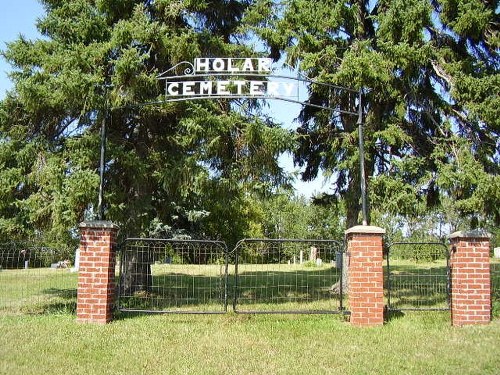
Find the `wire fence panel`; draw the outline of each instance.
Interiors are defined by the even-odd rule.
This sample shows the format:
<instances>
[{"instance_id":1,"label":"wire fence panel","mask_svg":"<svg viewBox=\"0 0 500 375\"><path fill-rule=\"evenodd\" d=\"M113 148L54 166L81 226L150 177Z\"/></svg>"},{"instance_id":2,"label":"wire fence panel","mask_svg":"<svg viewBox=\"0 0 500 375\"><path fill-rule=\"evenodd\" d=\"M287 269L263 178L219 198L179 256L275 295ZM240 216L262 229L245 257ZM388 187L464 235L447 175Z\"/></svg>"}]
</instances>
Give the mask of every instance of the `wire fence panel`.
<instances>
[{"instance_id":1,"label":"wire fence panel","mask_svg":"<svg viewBox=\"0 0 500 375\"><path fill-rule=\"evenodd\" d=\"M224 313L227 309L227 251L224 242L212 241L178 240L170 239L137 239L132 238L125 241L120 250L120 270L118 308L122 311L134 311L168 313Z\"/></svg>"},{"instance_id":2,"label":"wire fence panel","mask_svg":"<svg viewBox=\"0 0 500 375\"><path fill-rule=\"evenodd\" d=\"M233 307L235 312L242 313L339 313L344 311L342 291L336 292L336 285L342 284L342 261L343 243L329 240L246 239L239 242L234 249L234 255L236 260L234 284L232 288L233 292Z\"/></svg>"},{"instance_id":3,"label":"wire fence panel","mask_svg":"<svg viewBox=\"0 0 500 375\"><path fill-rule=\"evenodd\" d=\"M448 310L450 306L450 277L448 247L442 242L397 242L390 245L387 250L386 294L388 310Z\"/></svg>"},{"instance_id":4,"label":"wire fence panel","mask_svg":"<svg viewBox=\"0 0 500 375\"><path fill-rule=\"evenodd\" d=\"M71 267L74 260L74 251L67 248L52 248L39 246L31 244L13 243L0 244L0 312L10 314L26 313L33 314L70 312L74 313L76 309L76 303L78 276Z\"/></svg>"},{"instance_id":5,"label":"wire fence panel","mask_svg":"<svg viewBox=\"0 0 500 375\"><path fill-rule=\"evenodd\" d=\"M492 308L492 312L494 317L500 317L500 259L492 258L490 265L491 287Z\"/></svg>"}]
</instances>

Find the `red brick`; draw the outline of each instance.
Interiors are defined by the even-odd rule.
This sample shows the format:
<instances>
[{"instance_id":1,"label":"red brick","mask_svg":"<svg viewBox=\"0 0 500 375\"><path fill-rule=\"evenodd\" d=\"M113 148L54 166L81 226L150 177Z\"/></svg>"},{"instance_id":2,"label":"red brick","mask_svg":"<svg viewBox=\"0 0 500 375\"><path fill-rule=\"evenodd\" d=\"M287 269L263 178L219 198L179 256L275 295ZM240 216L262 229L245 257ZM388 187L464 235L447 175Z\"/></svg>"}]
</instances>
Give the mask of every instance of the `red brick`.
<instances>
[{"instance_id":1,"label":"red brick","mask_svg":"<svg viewBox=\"0 0 500 375\"><path fill-rule=\"evenodd\" d=\"M110 228L93 230L92 228L84 227L82 231L80 248L82 249L80 256L80 268L78 286L77 311L77 321L101 323L110 322L112 315L112 306L114 302L114 292L115 288L114 281L115 262L116 258L113 253L116 229Z\"/></svg>"},{"instance_id":2,"label":"red brick","mask_svg":"<svg viewBox=\"0 0 500 375\"><path fill-rule=\"evenodd\" d=\"M489 321L491 312L490 278L489 265L489 241L478 240L471 238L452 238L450 246L455 250L450 258L452 270L452 285L451 306L452 324L459 326L470 324L483 324Z\"/></svg>"},{"instance_id":3,"label":"red brick","mask_svg":"<svg viewBox=\"0 0 500 375\"><path fill-rule=\"evenodd\" d=\"M370 326L383 324L383 310L384 305L383 288L383 275L382 238L382 234L349 233L347 237L348 247L350 254L349 263L349 304L351 313L350 320L351 324L358 326Z\"/></svg>"}]
</instances>

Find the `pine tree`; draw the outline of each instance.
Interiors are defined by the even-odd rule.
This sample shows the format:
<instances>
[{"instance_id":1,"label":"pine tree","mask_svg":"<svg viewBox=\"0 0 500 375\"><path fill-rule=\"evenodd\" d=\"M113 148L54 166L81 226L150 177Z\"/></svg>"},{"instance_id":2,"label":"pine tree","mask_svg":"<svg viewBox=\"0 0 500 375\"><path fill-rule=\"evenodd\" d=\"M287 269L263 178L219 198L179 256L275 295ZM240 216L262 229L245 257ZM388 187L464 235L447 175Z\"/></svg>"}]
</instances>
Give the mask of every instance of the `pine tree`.
<instances>
[{"instance_id":1,"label":"pine tree","mask_svg":"<svg viewBox=\"0 0 500 375\"><path fill-rule=\"evenodd\" d=\"M293 136L274 125L249 116L234 103L227 100L141 105L163 100L163 90L157 78L159 74L183 62L202 56L258 56L240 40L246 37L237 31L249 1L223 0L204 1L74 0L56 1L44 0L46 15L39 20L37 26L44 38L37 40L19 39L9 44L3 55L15 69L11 76L15 87L0 104L1 236L26 236L40 233L54 241L70 241L79 222L96 214L99 179L100 126L105 122L107 130L107 150L105 170L105 217L121 226L121 236L150 234L159 224L168 234L188 232L193 236L222 238L232 242L241 237L249 229L246 191L267 191L288 179L277 163L277 155L292 146Z\"/></svg>"},{"instance_id":2,"label":"pine tree","mask_svg":"<svg viewBox=\"0 0 500 375\"><path fill-rule=\"evenodd\" d=\"M288 64L299 69L307 76L321 82L362 90L366 152L365 172L368 177L372 210L394 214L418 216L417 206L428 210L444 206L439 203L448 196L453 198L452 209L474 221L478 220L500 222L499 163L500 100L498 95L500 78L498 1L460 0L446 1L438 0L326 1L288 0L282 1L259 0L245 16L250 29L265 44L268 54L277 60L283 57ZM347 207L347 227L359 223L360 204L358 136L355 118L305 106L298 118L301 144L295 155L296 164L305 167L302 179L313 180L321 169L332 177L337 197L345 199ZM309 102L349 110L356 104L346 90L323 91L318 85L309 85Z\"/></svg>"}]
</instances>

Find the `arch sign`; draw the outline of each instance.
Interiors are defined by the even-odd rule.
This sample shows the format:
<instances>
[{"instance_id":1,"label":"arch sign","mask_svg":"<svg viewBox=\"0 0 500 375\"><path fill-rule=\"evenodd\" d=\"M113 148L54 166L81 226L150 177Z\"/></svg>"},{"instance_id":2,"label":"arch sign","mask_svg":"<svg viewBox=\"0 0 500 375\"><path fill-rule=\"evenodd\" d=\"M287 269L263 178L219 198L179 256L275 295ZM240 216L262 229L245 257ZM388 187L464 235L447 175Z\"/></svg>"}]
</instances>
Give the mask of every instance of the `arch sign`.
<instances>
[{"instance_id":1,"label":"arch sign","mask_svg":"<svg viewBox=\"0 0 500 375\"><path fill-rule=\"evenodd\" d=\"M158 75L157 80L164 81L165 99L160 103L201 99L236 99L240 98L259 99L277 99L314 107L352 116L357 116L358 121L360 149L361 192L363 211L363 224L367 223L366 194L366 185L364 173L364 159L362 125L362 91L312 80L302 75L295 77L273 74L272 59L257 57L237 58L221 57L194 58L194 63L183 61ZM316 85L322 91L329 94L326 104L318 104L300 100L300 88ZM100 220L104 220L103 200L105 145L105 131L106 115L101 130L101 145L100 182L98 211ZM335 93L342 92L349 95L346 101L340 102L336 97ZM151 105L160 104L158 101L139 105ZM180 70L183 74L175 75Z\"/></svg>"},{"instance_id":2,"label":"arch sign","mask_svg":"<svg viewBox=\"0 0 500 375\"><path fill-rule=\"evenodd\" d=\"M327 110L338 113L357 117L359 140L362 210L363 216L363 224L367 223L366 179L364 173L364 147L362 122L363 120L362 91L349 88L311 80L306 77L290 77L282 75L273 75L272 59L256 57L238 58L204 57L206 58L195 58L194 63L183 61L158 75L158 80L165 81L165 102L182 101L200 99L217 99L221 98L234 99L240 98L261 99L278 99ZM300 101L300 87L307 86L316 86L329 96L325 104L315 104L308 101ZM341 92L348 95L347 100L342 103L335 94ZM170 73L181 71L184 65L183 75L169 75Z\"/></svg>"},{"instance_id":3,"label":"arch sign","mask_svg":"<svg viewBox=\"0 0 500 375\"><path fill-rule=\"evenodd\" d=\"M168 101L210 98L280 98L299 101L299 85L297 79L283 76L272 76L272 60L268 58L195 58L194 63L182 62L159 75L157 79L165 81L165 97ZM168 76L167 74L175 70L182 65L186 66L182 75Z\"/></svg>"}]
</instances>

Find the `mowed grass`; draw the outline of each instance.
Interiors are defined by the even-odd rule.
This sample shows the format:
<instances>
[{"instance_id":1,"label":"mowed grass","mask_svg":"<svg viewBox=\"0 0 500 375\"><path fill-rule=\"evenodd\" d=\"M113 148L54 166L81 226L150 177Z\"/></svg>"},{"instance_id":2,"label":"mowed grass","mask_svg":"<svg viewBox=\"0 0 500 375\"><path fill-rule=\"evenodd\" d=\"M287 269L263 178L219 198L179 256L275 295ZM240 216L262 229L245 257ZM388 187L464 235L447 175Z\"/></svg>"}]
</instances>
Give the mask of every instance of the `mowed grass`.
<instances>
[{"instance_id":1,"label":"mowed grass","mask_svg":"<svg viewBox=\"0 0 500 375\"><path fill-rule=\"evenodd\" d=\"M36 313L56 312L65 311L74 311L76 307L76 302L78 274L70 272L69 269L31 268L30 269L0 270L0 314L5 313L27 313L31 314Z\"/></svg>"},{"instance_id":2,"label":"mowed grass","mask_svg":"<svg viewBox=\"0 0 500 375\"><path fill-rule=\"evenodd\" d=\"M162 315L122 316L108 325L78 324L72 315L0 316L0 374L248 374L498 374L500 367L500 319L488 325L458 328L451 327L448 313L426 313L410 313L391 319L382 328L353 328L339 316L323 315Z\"/></svg>"},{"instance_id":3,"label":"mowed grass","mask_svg":"<svg viewBox=\"0 0 500 375\"><path fill-rule=\"evenodd\" d=\"M447 267L445 259L440 259L433 261L421 262L417 262L409 260L391 259L390 264L390 273L384 268L385 284L385 293L387 301L391 308L396 309L448 309L448 286Z\"/></svg>"},{"instance_id":4,"label":"mowed grass","mask_svg":"<svg viewBox=\"0 0 500 375\"><path fill-rule=\"evenodd\" d=\"M488 325L451 328L449 312L412 312L394 313L381 328L357 328L350 326L343 315L259 315L230 313L222 315L143 315L119 313L114 321L107 325L79 324L69 308L54 308L72 304L77 275L63 270L29 270L9 271L5 270L0 273L0 299L4 304L0 311L0 374L280 374L500 374L500 319L496 318ZM497 285L499 273L496 262L493 272L493 284ZM24 280L23 292L19 295L20 275L31 276ZM249 277L249 288L261 277ZM21 306L28 301L34 300L37 304ZM241 271L251 273L259 270L249 268ZM300 270L315 273L320 269ZM287 274L292 270L285 267L282 271ZM196 276L208 276L203 273Z\"/></svg>"},{"instance_id":5,"label":"mowed grass","mask_svg":"<svg viewBox=\"0 0 500 375\"><path fill-rule=\"evenodd\" d=\"M225 276L225 267L221 265L156 264L151 266L152 278L152 288L148 293L140 292L133 295L121 296L119 302L121 307L129 309L139 309L200 312L204 311L219 312L224 311L224 296L226 296L230 310L236 300L237 311L318 311L339 311L339 296L330 292L331 287L339 280L340 271L328 263L319 266L284 264L239 264L237 277L234 265L229 266L227 278ZM227 279L227 289L224 287Z\"/></svg>"}]
</instances>

